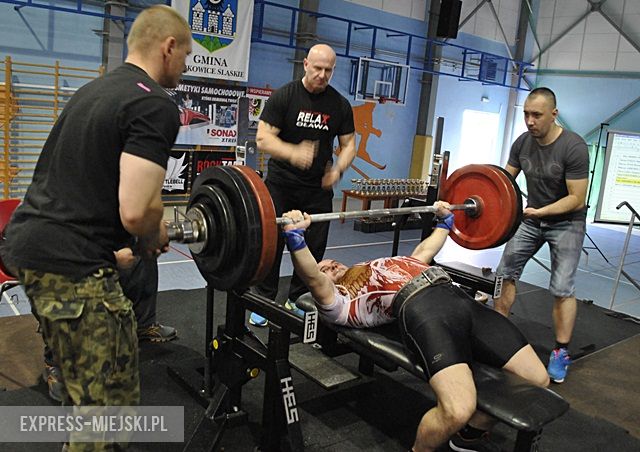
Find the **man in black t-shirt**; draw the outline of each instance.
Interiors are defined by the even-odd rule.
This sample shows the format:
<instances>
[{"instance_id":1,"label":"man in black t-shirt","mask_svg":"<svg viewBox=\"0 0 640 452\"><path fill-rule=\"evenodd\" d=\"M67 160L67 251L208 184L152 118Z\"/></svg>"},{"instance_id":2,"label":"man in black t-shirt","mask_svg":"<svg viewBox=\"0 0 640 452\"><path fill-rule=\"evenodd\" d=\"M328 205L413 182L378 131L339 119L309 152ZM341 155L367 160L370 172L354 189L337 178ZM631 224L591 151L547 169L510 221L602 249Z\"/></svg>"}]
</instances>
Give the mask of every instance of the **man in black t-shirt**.
<instances>
[{"instance_id":1,"label":"man in black t-shirt","mask_svg":"<svg viewBox=\"0 0 640 452\"><path fill-rule=\"evenodd\" d=\"M178 108L162 87L176 87L185 66L185 58L191 51L191 35L188 23L175 10L163 5L156 5L141 12L133 23L127 41L129 54L124 65L80 88L66 105L45 143L24 201L16 210L6 230L2 251L2 260L16 272L41 320L43 333L61 368L68 400L75 405L136 405L139 400L136 324L130 300L125 297L119 282L114 251L136 236L138 252L144 257L156 257L167 249L168 239L164 223L161 193L168 157L180 126Z\"/></svg>"},{"instance_id":2,"label":"man in black t-shirt","mask_svg":"<svg viewBox=\"0 0 640 452\"><path fill-rule=\"evenodd\" d=\"M332 212L333 186L338 182L353 160L356 153L353 114L349 102L335 89L329 85L335 67L336 55L329 45L320 44L312 47L304 61L305 74L302 79L291 82L274 92L268 101L261 116L257 133L257 143L259 148L270 155L266 184L270 192L278 217L287 211L295 209L314 214ZM327 244L329 222L313 223L306 233L307 243L316 260L321 261ZM274 300L277 293L281 260L284 243L280 237L273 267L269 275L256 289L262 295ZM294 306L293 302L307 289L294 271L291 283L287 305ZM340 151L337 161L333 163L333 147L336 136L339 143ZM267 324L265 320L253 313L252 324Z\"/></svg>"}]
</instances>

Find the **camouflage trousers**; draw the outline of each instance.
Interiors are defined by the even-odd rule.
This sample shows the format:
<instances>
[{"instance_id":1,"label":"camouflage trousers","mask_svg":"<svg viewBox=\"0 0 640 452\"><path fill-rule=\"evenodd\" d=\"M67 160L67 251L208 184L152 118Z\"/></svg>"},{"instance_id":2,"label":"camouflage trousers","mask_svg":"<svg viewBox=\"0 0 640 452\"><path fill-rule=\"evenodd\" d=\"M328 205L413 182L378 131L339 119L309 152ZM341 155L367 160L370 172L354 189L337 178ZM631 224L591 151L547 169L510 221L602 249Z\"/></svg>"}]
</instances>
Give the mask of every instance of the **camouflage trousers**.
<instances>
[{"instance_id":1,"label":"camouflage trousers","mask_svg":"<svg viewBox=\"0 0 640 452\"><path fill-rule=\"evenodd\" d=\"M66 392L64 404L80 406L109 406L138 405L140 400L137 328L131 301L124 296L116 271L112 269L103 269L78 281L61 275L22 269L17 273L27 295L40 318L43 335L60 366ZM125 445L98 443L73 443L69 445L68 451L83 451L116 450Z\"/></svg>"}]
</instances>

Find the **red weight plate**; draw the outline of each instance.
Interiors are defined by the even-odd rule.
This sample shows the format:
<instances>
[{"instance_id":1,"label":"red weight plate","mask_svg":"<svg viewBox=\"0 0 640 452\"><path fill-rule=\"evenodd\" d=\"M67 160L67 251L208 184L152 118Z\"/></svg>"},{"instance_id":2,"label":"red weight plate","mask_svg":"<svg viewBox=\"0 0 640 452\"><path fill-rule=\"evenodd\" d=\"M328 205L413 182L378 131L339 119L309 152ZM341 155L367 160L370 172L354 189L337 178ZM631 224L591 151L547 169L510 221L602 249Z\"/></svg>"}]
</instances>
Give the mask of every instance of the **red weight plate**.
<instances>
[{"instance_id":1,"label":"red weight plate","mask_svg":"<svg viewBox=\"0 0 640 452\"><path fill-rule=\"evenodd\" d=\"M519 186L515 180L507 170L499 166L495 165L490 165L497 168L506 175L512 184L515 194L516 202L516 206L513 211L512 222L512 228L508 234L502 239L502 243L495 246L498 246L507 242L515 233L519 227L522 221L523 217L523 200L522 193Z\"/></svg>"},{"instance_id":2,"label":"red weight plate","mask_svg":"<svg viewBox=\"0 0 640 452\"><path fill-rule=\"evenodd\" d=\"M232 168L240 172L251 189L254 195L255 200L259 208L262 236L260 259L255 272L251 279L251 284L254 284L264 279L272 267L275 257L278 238L278 227L276 223L276 218L275 209L269 192L265 184L255 171L249 167L245 166L232 166Z\"/></svg>"},{"instance_id":3,"label":"red weight plate","mask_svg":"<svg viewBox=\"0 0 640 452\"><path fill-rule=\"evenodd\" d=\"M514 212L518 204L517 194L509 177L498 168L487 165L471 164L458 169L447 178L440 194L440 198L452 204L461 204L470 198L477 199L481 205L481 210L478 215L472 216L461 210L454 211L455 223L451 236L456 243L468 249L483 249L495 247L501 245L513 229L514 219L518 216Z\"/></svg>"}]
</instances>

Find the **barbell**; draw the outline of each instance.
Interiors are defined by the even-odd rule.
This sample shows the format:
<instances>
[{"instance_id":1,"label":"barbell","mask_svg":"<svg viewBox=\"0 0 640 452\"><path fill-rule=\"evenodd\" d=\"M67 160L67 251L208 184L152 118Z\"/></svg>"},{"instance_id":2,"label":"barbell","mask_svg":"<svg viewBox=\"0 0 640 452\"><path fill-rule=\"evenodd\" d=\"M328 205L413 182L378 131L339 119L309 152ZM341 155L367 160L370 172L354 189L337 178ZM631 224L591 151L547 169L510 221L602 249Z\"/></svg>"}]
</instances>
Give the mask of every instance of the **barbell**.
<instances>
[{"instance_id":1,"label":"barbell","mask_svg":"<svg viewBox=\"0 0 640 452\"><path fill-rule=\"evenodd\" d=\"M220 290L226 290L247 287L264 279L274 263L278 239L278 226L291 222L289 218L276 217L275 209L266 185L253 169L245 166L218 166L205 169L195 180L184 219L171 222L167 227L170 240L187 244L200 272L211 286ZM522 218L522 199L519 188L509 173L497 166L472 164L458 169L441 182L440 198L448 201L455 216L455 225L450 235L457 244L470 249L481 249L499 246L507 241L516 231ZM437 212L434 206L416 206L309 215L312 223L361 217L377 218L385 216Z\"/></svg>"},{"instance_id":2,"label":"barbell","mask_svg":"<svg viewBox=\"0 0 640 452\"><path fill-rule=\"evenodd\" d=\"M378 218L386 216L410 214L415 213L434 213L438 210L433 206L417 206L413 207L360 210L341 212L308 215L311 223L338 220L343 220L353 218ZM477 199L470 198L462 204L450 205L450 210L465 210L467 214L472 216L477 215L482 211L481 203ZM291 224L295 222L287 217L278 217L275 224L280 225Z\"/></svg>"}]
</instances>

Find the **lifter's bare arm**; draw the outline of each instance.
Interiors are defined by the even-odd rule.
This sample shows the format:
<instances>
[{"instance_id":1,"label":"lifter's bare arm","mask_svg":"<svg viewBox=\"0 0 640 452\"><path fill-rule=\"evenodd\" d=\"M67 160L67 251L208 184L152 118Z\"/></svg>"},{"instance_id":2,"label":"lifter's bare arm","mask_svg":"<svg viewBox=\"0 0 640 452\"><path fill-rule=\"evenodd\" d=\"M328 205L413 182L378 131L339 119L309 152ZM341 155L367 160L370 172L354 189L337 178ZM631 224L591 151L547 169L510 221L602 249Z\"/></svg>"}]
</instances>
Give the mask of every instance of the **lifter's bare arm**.
<instances>
[{"instance_id":1,"label":"lifter's bare arm","mask_svg":"<svg viewBox=\"0 0 640 452\"><path fill-rule=\"evenodd\" d=\"M334 301L334 294L335 286L328 276L323 273L319 270L317 261L306 246L296 251L291 251L292 263L297 273L308 288L316 302L321 305L331 305ZM284 231L299 229L306 230L311 223L310 216L297 210L293 210L283 214L283 217L290 218L296 222L282 226Z\"/></svg>"},{"instance_id":2,"label":"lifter's bare arm","mask_svg":"<svg viewBox=\"0 0 640 452\"><path fill-rule=\"evenodd\" d=\"M435 255L439 252L444 245L450 231L444 228L436 227L429 236L425 239L417 246L411 256L426 264L430 263ZM437 208L436 215L437 218L443 218L451 214L449 203L442 201L438 201L433 205Z\"/></svg>"}]
</instances>

